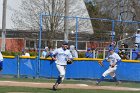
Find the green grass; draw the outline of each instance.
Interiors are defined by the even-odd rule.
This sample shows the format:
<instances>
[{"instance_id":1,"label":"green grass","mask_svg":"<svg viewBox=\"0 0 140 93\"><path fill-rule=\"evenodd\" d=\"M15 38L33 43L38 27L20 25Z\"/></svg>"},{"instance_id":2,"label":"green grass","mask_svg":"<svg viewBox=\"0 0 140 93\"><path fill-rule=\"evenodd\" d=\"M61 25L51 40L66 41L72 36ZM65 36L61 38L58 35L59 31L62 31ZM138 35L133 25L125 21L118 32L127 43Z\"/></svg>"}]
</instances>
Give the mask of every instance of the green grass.
<instances>
[{"instance_id":1,"label":"green grass","mask_svg":"<svg viewBox=\"0 0 140 93\"><path fill-rule=\"evenodd\" d=\"M135 92L130 91L117 91L103 90L93 90L89 89L91 90L79 89L59 89L56 91L54 91L48 88L44 89L46 88L36 88L22 87L0 87L0 93L16 92L23 92L38 93L133 93ZM135 93L139 93L140 92L136 92Z\"/></svg>"},{"instance_id":2,"label":"green grass","mask_svg":"<svg viewBox=\"0 0 140 93\"><path fill-rule=\"evenodd\" d=\"M44 93L123 93L121 92L126 93L140 93L140 92L124 91L119 91L103 90L97 90L87 89L89 90L81 89L59 89L56 91L54 91L48 88L38 88L22 87L8 87L2 86L4 87L0 87L0 93L15 92L24 92L37 93L41 93L39 92ZM41 78L37 79L27 78L11 78L3 77L5 78L0 78L0 81L12 81L27 82L40 82L53 83L57 80L55 79L51 79ZM64 83L73 84L82 84L95 85L95 82L97 81L91 80L82 80L66 79L68 80L64 80L63 85ZM129 87L136 88L140 88L140 83L132 82L121 82L123 83L117 86ZM107 82L105 81L100 83L102 84L100 85L105 86L115 86L115 83L113 82Z\"/></svg>"}]
</instances>

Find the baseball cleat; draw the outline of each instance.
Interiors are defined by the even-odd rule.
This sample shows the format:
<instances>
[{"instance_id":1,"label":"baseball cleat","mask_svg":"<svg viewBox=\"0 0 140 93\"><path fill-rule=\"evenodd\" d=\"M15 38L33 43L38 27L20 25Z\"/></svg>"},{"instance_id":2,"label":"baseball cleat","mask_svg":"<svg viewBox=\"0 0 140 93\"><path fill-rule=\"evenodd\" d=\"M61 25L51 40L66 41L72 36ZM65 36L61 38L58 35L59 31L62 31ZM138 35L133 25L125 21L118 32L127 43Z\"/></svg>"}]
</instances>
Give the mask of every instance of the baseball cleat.
<instances>
[{"instance_id":1,"label":"baseball cleat","mask_svg":"<svg viewBox=\"0 0 140 93\"><path fill-rule=\"evenodd\" d=\"M117 85L121 84L121 81L117 81L116 84Z\"/></svg>"},{"instance_id":2,"label":"baseball cleat","mask_svg":"<svg viewBox=\"0 0 140 93\"><path fill-rule=\"evenodd\" d=\"M96 82L96 85L99 85L99 82Z\"/></svg>"},{"instance_id":3,"label":"baseball cleat","mask_svg":"<svg viewBox=\"0 0 140 93\"><path fill-rule=\"evenodd\" d=\"M57 86L55 85L54 84L52 89L54 90L57 90Z\"/></svg>"}]
</instances>

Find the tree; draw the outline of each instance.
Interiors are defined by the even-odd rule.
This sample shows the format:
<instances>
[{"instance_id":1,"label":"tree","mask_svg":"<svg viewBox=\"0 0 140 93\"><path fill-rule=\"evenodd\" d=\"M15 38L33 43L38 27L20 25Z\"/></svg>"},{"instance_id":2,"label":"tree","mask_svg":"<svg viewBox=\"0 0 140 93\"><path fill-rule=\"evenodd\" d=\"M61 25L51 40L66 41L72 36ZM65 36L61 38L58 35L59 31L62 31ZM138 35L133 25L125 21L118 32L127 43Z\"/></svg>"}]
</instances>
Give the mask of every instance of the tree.
<instances>
[{"instance_id":1,"label":"tree","mask_svg":"<svg viewBox=\"0 0 140 93\"><path fill-rule=\"evenodd\" d=\"M24 30L22 29L26 29L30 30L28 29L35 31L33 30L38 30L39 32L39 14L44 12L49 15L53 15L55 16L44 16L43 19L43 31L47 31L47 35L46 36L49 42L50 41L48 45L52 45L52 41L51 41L55 36L56 31L61 31L60 26L61 24L62 26L62 18L57 16L54 15L58 15L64 15L64 1L62 0L22 0L22 2L19 10L14 12L14 14L12 18L12 19L14 23L16 28L20 29Z\"/></svg>"},{"instance_id":2,"label":"tree","mask_svg":"<svg viewBox=\"0 0 140 93\"><path fill-rule=\"evenodd\" d=\"M55 15L53 16L49 16L43 17L43 31L47 31L47 35L46 36L48 40L49 41L53 40L56 36L57 32L64 32L64 17L60 17L56 15L64 16L65 15L64 10L65 12L65 0L22 0L22 4L19 11L16 11L13 16L13 18L12 18L15 25L18 29L24 29L39 30L39 13L44 12L45 12L49 15ZM70 7L69 16L87 17L89 17L87 11L86 13L86 9L83 9L84 6L83 1L79 0L76 3L75 0L70 0L69 5ZM79 27L79 31L84 31L86 32L84 28L86 28L90 29L90 33L94 33L93 32L92 26L89 19L87 22L81 21L83 22L79 22L78 26L80 26L82 27ZM73 30L74 32L75 30L75 26L76 22L74 18L73 19L69 19L69 29L68 27L69 32Z\"/></svg>"},{"instance_id":3,"label":"tree","mask_svg":"<svg viewBox=\"0 0 140 93\"><path fill-rule=\"evenodd\" d=\"M94 33L92 37L91 38L92 42L93 40L96 41L109 41L110 38L108 38L111 30L111 22L110 21L106 22L108 21L101 21L101 19L99 20L91 20L93 28L94 28ZM96 2L86 2L86 6L88 10L89 14L91 18L103 18L108 19L106 18L111 19L111 15L110 17L106 12L103 12L105 13L101 12L101 8L99 3L98 5Z\"/></svg>"},{"instance_id":4,"label":"tree","mask_svg":"<svg viewBox=\"0 0 140 93\"><path fill-rule=\"evenodd\" d=\"M98 17L103 18L103 16L100 15L108 15L104 17L112 19L116 20L125 21L123 20L135 21L139 21L140 19L140 9L139 11L140 5L140 1L138 0L91 0L90 4L94 7L93 9L93 10L97 11L92 14L94 18L98 14L97 18ZM125 38L125 34L128 33L128 36L130 36L135 32L139 25L139 24L126 23L122 22L118 22L116 23L115 24L116 40L118 40L124 38ZM94 9L94 8L98 8L96 9L98 10ZM101 28L100 25L99 27ZM122 33L124 34L119 34ZM122 38L117 38L120 37ZM92 13L91 11L90 12Z\"/></svg>"}]
</instances>

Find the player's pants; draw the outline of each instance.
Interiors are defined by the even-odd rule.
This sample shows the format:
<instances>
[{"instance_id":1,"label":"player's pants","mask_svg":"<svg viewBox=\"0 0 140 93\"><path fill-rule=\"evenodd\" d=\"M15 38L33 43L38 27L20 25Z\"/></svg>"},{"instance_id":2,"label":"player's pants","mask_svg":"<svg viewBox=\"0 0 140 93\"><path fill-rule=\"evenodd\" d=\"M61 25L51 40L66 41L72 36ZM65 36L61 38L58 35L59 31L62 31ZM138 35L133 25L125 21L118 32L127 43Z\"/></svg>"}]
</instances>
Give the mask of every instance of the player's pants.
<instances>
[{"instance_id":1,"label":"player's pants","mask_svg":"<svg viewBox=\"0 0 140 93\"><path fill-rule=\"evenodd\" d=\"M59 72L60 76L62 78L62 82L64 80L66 71L66 65L61 65L57 64L56 66Z\"/></svg>"},{"instance_id":2,"label":"player's pants","mask_svg":"<svg viewBox=\"0 0 140 93\"><path fill-rule=\"evenodd\" d=\"M102 76L105 77L109 74L111 75L109 76L115 77L116 73L115 75L116 68L117 70L117 65L113 66L115 67L108 66L110 67L104 72Z\"/></svg>"}]
</instances>

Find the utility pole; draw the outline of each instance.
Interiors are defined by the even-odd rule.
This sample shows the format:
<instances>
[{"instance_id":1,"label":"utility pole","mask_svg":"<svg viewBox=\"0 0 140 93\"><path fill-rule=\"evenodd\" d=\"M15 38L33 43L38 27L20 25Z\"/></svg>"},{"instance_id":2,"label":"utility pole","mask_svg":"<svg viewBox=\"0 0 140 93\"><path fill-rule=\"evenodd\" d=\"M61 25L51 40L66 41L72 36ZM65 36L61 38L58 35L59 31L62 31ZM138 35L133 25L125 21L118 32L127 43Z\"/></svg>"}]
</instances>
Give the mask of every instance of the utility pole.
<instances>
[{"instance_id":1,"label":"utility pole","mask_svg":"<svg viewBox=\"0 0 140 93\"><path fill-rule=\"evenodd\" d=\"M69 31L68 30L68 20L69 8L69 3L68 5L69 1L70 0L65 0L65 13L64 26L64 41L68 42Z\"/></svg>"},{"instance_id":2,"label":"utility pole","mask_svg":"<svg viewBox=\"0 0 140 93\"><path fill-rule=\"evenodd\" d=\"M1 47L1 51L5 51L5 47L6 41L5 43L6 33L6 12L7 4L7 0L3 0L3 11L2 24L2 38Z\"/></svg>"}]
</instances>

